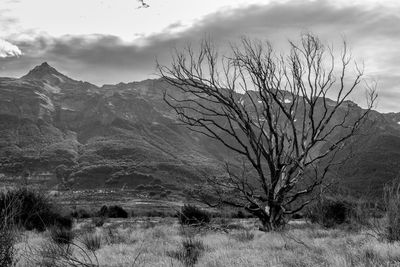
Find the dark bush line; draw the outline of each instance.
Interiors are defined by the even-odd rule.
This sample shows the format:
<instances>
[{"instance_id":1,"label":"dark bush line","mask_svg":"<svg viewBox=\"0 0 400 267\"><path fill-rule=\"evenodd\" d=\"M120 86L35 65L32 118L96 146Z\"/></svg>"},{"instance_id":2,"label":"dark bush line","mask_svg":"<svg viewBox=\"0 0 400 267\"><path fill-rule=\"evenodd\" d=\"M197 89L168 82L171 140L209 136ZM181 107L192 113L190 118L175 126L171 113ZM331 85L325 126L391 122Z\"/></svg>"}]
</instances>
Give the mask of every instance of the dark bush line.
<instances>
[{"instance_id":1,"label":"dark bush line","mask_svg":"<svg viewBox=\"0 0 400 267\"><path fill-rule=\"evenodd\" d=\"M10 225L18 225L23 227L28 230L44 231L47 227L55 226L70 229L72 228L72 220L69 216L61 215L54 205L50 203L49 199L39 192L31 191L25 188L0 193L0 219Z\"/></svg>"},{"instance_id":2,"label":"dark bush line","mask_svg":"<svg viewBox=\"0 0 400 267\"><path fill-rule=\"evenodd\" d=\"M109 206L103 205L100 210L97 214L99 217L116 218L128 218L128 212L124 210L121 206L116 205L112 206Z\"/></svg>"},{"instance_id":3,"label":"dark bush line","mask_svg":"<svg viewBox=\"0 0 400 267\"><path fill-rule=\"evenodd\" d=\"M84 209L74 210L69 214L74 218L79 219L97 218L99 217L106 218L128 218L129 216L133 217L134 215L132 211L130 214L124 209L120 206L116 205L108 206L107 205L103 205L98 211L88 211Z\"/></svg>"},{"instance_id":4,"label":"dark bush line","mask_svg":"<svg viewBox=\"0 0 400 267\"><path fill-rule=\"evenodd\" d=\"M329 228L337 226L343 224L349 224L356 225L360 226L368 224L368 218L376 215L371 209L367 208L366 203L354 201L347 200L342 198L323 198L307 208L304 213L304 217L309 220L313 223L317 223Z\"/></svg>"},{"instance_id":5,"label":"dark bush line","mask_svg":"<svg viewBox=\"0 0 400 267\"><path fill-rule=\"evenodd\" d=\"M177 217L177 216L176 212L171 211L153 210L148 210L150 211L146 211L136 214L137 216L152 217L159 217L163 218L170 217Z\"/></svg>"},{"instance_id":6,"label":"dark bush line","mask_svg":"<svg viewBox=\"0 0 400 267\"><path fill-rule=\"evenodd\" d=\"M209 223L211 218L210 214L208 212L204 211L197 207L193 205L187 204L185 204L178 213L178 219L181 225L201 225Z\"/></svg>"},{"instance_id":7,"label":"dark bush line","mask_svg":"<svg viewBox=\"0 0 400 267\"><path fill-rule=\"evenodd\" d=\"M122 217L112 217L116 214L121 214L121 209L124 210L123 208L117 205L112 206L108 206L104 205L100 210L96 211L90 211L83 209L74 210L70 214L73 218L80 219L94 218L99 217L116 218L139 217L159 217L164 218L168 217L170 218L174 217L179 218L181 213L173 210L163 210L150 208L149 210L140 209L136 211L127 211L127 217L123 217L126 215L124 213ZM210 218L234 218L241 219L252 218L255 216L245 211L239 210L235 210L230 212L224 211L213 211L207 212Z\"/></svg>"},{"instance_id":8,"label":"dark bush line","mask_svg":"<svg viewBox=\"0 0 400 267\"><path fill-rule=\"evenodd\" d=\"M224 211L215 211L210 213L210 215L214 218L225 218L244 219L253 218L255 217L251 214L245 211L241 210L237 210L237 211L228 212Z\"/></svg>"},{"instance_id":9,"label":"dark bush line","mask_svg":"<svg viewBox=\"0 0 400 267\"><path fill-rule=\"evenodd\" d=\"M100 210L96 211L89 211L84 209L74 210L70 213L71 217L78 219L85 219L98 217L102 217L113 218L108 216L109 212L110 211L106 211L106 207L108 210L109 208L116 210L115 209L115 208L111 208L111 207L118 207L126 211L128 217L159 217L163 218L170 217L177 217L177 213L171 209L172 210L161 210L153 209L145 210L141 209L137 211L133 211L133 210L128 211L119 206L113 206L109 207L105 206L103 206ZM120 217L123 218L127 218L125 217ZM115 213L115 211L114 212L111 213Z\"/></svg>"},{"instance_id":10,"label":"dark bush line","mask_svg":"<svg viewBox=\"0 0 400 267\"><path fill-rule=\"evenodd\" d=\"M75 210L71 212L71 216L74 218L79 219L84 219L91 218L95 215L89 212L84 209L78 209L80 210Z\"/></svg>"}]
</instances>

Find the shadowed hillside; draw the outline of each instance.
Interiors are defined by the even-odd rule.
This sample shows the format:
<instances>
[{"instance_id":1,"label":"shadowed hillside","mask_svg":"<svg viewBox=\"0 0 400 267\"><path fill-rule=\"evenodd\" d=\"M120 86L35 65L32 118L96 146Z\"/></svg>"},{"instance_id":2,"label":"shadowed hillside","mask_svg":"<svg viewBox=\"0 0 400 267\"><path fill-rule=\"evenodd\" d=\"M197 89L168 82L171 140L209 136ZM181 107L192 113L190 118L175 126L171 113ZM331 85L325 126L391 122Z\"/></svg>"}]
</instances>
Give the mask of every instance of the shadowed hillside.
<instances>
[{"instance_id":1,"label":"shadowed hillside","mask_svg":"<svg viewBox=\"0 0 400 267\"><path fill-rule=\"evenodd\" d=\"M98 87L90 83L74 80L60 73L45 62L18 79L0 77L0 172L13 177L34 177L46 173L53 184L62 181L81 188L110 187L133 187L158 181L165 185L185 185L197 181L206 174L214 174L220 172L220 166L224 161L232 159L234 155L219 144L189 130L178 124L174 112L163 100L163 94L166 89L171 95L178 94L177 90L162 80L149 80ZM360 134L355 139L352 147L353 157L335 171L350 189L365 190L378 187L396 176L400 169L400 114L383 114L373 112ZM361 108L349 101L355 116L361 112Z\"/></svg>"}]
</instances>

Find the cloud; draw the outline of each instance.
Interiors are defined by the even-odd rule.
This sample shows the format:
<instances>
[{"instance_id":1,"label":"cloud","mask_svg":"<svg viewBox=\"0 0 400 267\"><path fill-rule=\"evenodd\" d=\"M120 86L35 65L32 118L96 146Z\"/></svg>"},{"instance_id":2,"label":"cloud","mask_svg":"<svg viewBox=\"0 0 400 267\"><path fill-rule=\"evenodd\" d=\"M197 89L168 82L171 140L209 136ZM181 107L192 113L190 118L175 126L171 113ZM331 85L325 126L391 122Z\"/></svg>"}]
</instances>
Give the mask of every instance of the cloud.
<instances>
[{"instance_id":1,"label":"cloud","mask_svg":"<svg viewBox=\"0 0 400 267\"><path fill-rule=\"evenodd\" d=\"M15 45L5 40L0 39L0 58L17 57L21 56L22 54L21 50Z\"/></svg>"},{"instance_id":2,"label":"cloud","mask_svg":"<svg viewBox=\"0 0 400 267\"><path fill-rule=\"evenodd\" d=\"M12 42L24 52L24 56L17 61L10 59L6 63L4 73L22 75L32 67L46 61L73 78L84 80L98 84L125 82L155 77L155 58L164 64L168 64L171 52L176 47L180 48L188 43L197 44L202 37L209 36L224 50L224 45L237 41L243 35L270 40L277 49L283 49L287 39L296 39L302 31L311 31L319 35L324 42L333 43L336 48L344 35L352 50L355 60L365 60L367 75L376 76L379 80L381 99L380 110L389 111L400 110L393 104L393 99L400 98L397 82L400 81L396 73L400 73L399 57L400 53L400 18L394 10L383 7L373 8L360 5L336 6L327 1L290 1L283 3L275 3L263 5L253 5L245 8L227 9L205 16L188 28L177 22L165 27L165 31L149 36L145 36L130 42L123 41L120 37L109 35L69 35L56 38L48 35L38 35L25 41L17 38Z\"/></svg>"}]
</instances>

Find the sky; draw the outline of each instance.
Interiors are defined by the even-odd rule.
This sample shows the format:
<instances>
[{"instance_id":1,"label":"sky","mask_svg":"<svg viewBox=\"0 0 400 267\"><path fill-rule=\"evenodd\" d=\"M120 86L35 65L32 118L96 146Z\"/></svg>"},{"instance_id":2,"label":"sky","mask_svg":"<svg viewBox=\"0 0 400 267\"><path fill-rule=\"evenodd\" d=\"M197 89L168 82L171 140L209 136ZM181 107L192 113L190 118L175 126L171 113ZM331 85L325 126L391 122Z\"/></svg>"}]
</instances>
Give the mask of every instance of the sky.
<instances>
[{"instance_id":1,"label":"sky","mask_svg":"<svg viewBox=\"0 0 400 267\"><path fill-rule=\"evenodd\" d=\"M277 50L284 50L288 40L297 40L302 32L312 32L320 37L323 42L338 47L343 38L348 42L354 60L365 63L365 78L369 81L377 81L379 96L377 110L384 112L400 112L400 1L394 0L330 0L289 0L273 1L263 0L143 0L66 0L0 0L0 76L17 77L22 76L35 66L45 61L63 73L74 79L88 81L97 85L137 81L156 77L155 60L168 65L173 50L189 44L196 44L205 36L209 37L224 51L229 44L244 36L270 41ZM353 101L360 102L363 95L359 92Z\"/></svg>"}]
</instances>

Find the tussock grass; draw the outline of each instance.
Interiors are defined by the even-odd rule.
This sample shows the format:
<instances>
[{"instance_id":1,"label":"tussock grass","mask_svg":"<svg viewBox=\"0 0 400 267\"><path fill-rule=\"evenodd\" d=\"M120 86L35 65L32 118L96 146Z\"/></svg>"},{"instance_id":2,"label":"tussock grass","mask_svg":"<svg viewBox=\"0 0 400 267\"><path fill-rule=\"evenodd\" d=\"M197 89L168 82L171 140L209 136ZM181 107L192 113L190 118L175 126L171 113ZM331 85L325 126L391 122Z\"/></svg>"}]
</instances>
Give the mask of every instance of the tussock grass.
<instances>
[{"instance_id":1,"label":"tussock grass","mask_svg":"<svg viewBox=\"0 0 400 267\"><path fill-rule=\"evenodd\" d=\"M74 237L74 233L69 229L62 227L52 227L50 230L50 236L52 240L53 241L58 244L67 244L71 243Z\"/></svg>"},{"instance_id":2,"label":"tussock grass","mask_svg":"<svg viewBox=\"0 0 400 267\"><path fill-rule=\"evenodd\" d=\"M97 234L89 233L87 233L82 236L81 241L85 246L88 250L95 251L101 248L102 239L101 235Z\"/></svg>"},{"instance_id":3,"label":"tussock grass","mask_svg":"<svg viewBox=\"0 0 400 267\"><path fill-rule=\"evenodd\" d=\"M184 266L190 267L194 266L202 255L205 249L205 247L202 241L198 239L193 238L189 237L191 238L186 238L182 240L181 246L178 250L172 251L168 251L167 254L169 257L174 258L181 262Z\"/></svg>"},{"instance_id":4,"label":"tussock grass","mask_svg":"<svg viewBox=\"0 0 400 267\"><path fill-rule=\"evenodd\" d=\"M248 242L254 239L254 232L251 231L247 229L240 231L232 235L233 238L240 242Z\"/></svg>"},{"instance_id":5,"label":"tussock grass","mask_svg":"<svg viewBox=\"0 0 400 267\"><path fill-rule=\"evenodd\" d=\"M228 233L221 231L208 231L196 236L182 236L181 226L177 220L173 221L165 219L157 223L154 227L146 228L142 226L144 222L121 223L121 220L112 219L106 226L98 227L87 235L101 237L101 245L94 250L96 256L100 266L194 266L255 266L335 266L339 267L352 266L400 266L400 243L387 241L373 237L371 230L349 231L339 228L327 229L317 225L309 224L290 225L286 230L278 233L266 233L258 231L252 220L233 220L237 224L242 223L247 230L241 229L230 229ZM25 246L40 248L47 237L44 233L24 232L22 237L15 246L23 253ZM16 266L41 266L30 264L29 259L23 258ZM81 222L74 227L73 231L84 231L86 222ZM72 250L70 255L77 258L81 257L76 250ZM72 241L85 243L79 238L86 233L83 232Z\"/></svg>"}]
</instances>

